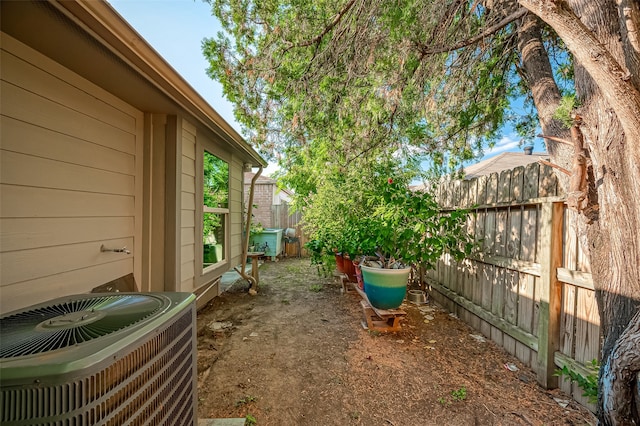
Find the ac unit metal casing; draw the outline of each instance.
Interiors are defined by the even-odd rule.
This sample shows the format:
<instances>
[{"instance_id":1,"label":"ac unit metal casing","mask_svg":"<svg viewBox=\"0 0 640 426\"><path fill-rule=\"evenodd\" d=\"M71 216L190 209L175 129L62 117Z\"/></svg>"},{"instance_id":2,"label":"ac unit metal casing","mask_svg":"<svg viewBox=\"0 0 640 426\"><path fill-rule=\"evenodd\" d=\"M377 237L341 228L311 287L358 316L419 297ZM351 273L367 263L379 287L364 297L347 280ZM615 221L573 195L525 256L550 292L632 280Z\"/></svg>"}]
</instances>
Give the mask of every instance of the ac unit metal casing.
<instances>
[{"instance_id":1,"label":"ac unit metal casing","mask_svg":"<svg viewBox=\"0 0 640 426\"><path fill-rule=\"evenodd\" d=\"M111 293L68 296L8 313L0 317L0 425L60 425L79 426L110 425L192 425L197 423L197 365L195 296L190 293Z\"/></svg>"}]
</instances>

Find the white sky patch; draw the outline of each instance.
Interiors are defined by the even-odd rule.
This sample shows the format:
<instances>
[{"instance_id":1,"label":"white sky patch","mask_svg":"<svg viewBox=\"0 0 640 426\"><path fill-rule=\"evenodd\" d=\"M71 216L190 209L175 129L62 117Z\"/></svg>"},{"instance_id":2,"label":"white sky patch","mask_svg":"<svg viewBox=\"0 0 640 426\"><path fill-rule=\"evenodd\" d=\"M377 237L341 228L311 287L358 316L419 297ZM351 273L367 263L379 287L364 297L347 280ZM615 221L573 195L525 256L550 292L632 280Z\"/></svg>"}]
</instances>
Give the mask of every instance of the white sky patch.
<instances>
[{"instance_id":1,"label":"white sky patch","mask_svg":"<svg viewBox=\"0 0 640 426\"><path fill-rule=\"evenodd\" d=\"M500 153L507 152L519 151L522 149L519 147L520 139L515 139L513 135L508 135L499 140L493 148L487 148L484 155L483 159L489 158Z\"/></svg>"},{"instance_id":2,"label":"white sky patch","mask_svg":"<svg viewBox=\"0 0 640 426\"><path fill-rule=\"evenodd\" d=\"M269 177L274 173L279 170L279 166L275 163L271 162L269 162L267 167L263 169L263 170L261 174L263 176L269 176ZM258 168L254 168L253 172L257 172Z\"/></svg>"}]
</instances>

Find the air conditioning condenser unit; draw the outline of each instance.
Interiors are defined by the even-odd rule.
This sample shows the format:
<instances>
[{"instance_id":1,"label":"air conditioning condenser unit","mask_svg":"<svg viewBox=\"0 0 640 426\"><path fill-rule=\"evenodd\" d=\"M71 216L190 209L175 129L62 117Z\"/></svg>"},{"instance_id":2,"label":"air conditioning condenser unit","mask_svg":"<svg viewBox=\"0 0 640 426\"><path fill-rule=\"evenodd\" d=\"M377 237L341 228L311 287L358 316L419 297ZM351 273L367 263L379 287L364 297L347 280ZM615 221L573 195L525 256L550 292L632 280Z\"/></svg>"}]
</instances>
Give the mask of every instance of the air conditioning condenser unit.
<instances>
[{"instance_id":1,"label":"air conditioning condenser unit","mask_svg":"<svg viewBox=\"0 0 640 426\"><path fill-rule=\"evenodd\" d=\"M78 426L109 425L192 425L196 423L197 395L197 368L195 296L190 293L111 293L107 294L87 294L64 297L5 314L0 317L0 425L61 425Z\"/></svg>"}]
</instances>

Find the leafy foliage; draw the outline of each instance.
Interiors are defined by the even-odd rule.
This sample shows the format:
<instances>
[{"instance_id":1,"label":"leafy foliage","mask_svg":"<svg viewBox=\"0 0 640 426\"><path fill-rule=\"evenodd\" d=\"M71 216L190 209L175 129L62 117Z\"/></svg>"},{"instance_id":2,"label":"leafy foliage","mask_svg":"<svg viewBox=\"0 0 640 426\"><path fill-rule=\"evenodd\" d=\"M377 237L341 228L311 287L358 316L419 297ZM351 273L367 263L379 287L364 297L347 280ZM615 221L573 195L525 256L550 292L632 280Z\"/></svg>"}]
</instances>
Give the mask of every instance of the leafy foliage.
<instances>
[{"instance_id":1,"label":"leafy foliage","mask_svg":"<svg viewBox=\"0 0 640 426\"><path fill-rule=\"evenodd\" d=\"M577 101L574 95L567 95L562 98L560 104L554 114L554 118L559 120L566 126L564 127L570 128L573 124L574 119L573 119L572 115L574 111L577 106Z\"/></svg>"},{"instance_id":2,"label":"leafy foliage","mask_svg":"<svg viewBox=\"0 0 640 426\"><path fill-rule=\"evenodd\" d=\"M556 369L555 376L564 376L564 379L577 384L584 392L581 396L587 397L590 403L597 403L598 391L598 374L600 366L598 360L594 358L587 367L589 374L585 376L572 369L565 365L560 369Z\"/></svg>"},{"instance_id":3,"label":"leafy foliage","mask_svg":"<svg viewBox=\"0 0 640 426\"><path fill-rule=\"evenodd\" d=\"M499 1L491 8L484 7L481 2L413 0L400 4L389 0L365 2L330 0L315 2L292 2L284 0L209 0L213 13L222 23L224 31L203 41L203 52L210 64L208 75L222 83L225 95L234 103L236 116L250 142L265 155L277 159L286 172L283 178L288 186L296 190L296 206L305 206L308 195L316 191L319 178L326 173L334 174L367 158L371 162L392 154L404 158L428 158L433 174L454 171L465 161L473 158L500 136L500 128L515 115L505 113L522 94L514 24L496 25L517 8L515 2ZM568 79L572 74L569 59L557 53L558 67ZM563 53L564 48L554 33L548 32L546 44ZM496 30L485 34L485 28L494 25Z\"/></svg>"},{"instance_id":4,"label":"leafy foliage","mask_svg":"<svg viewBox=\"0 0 640 426\"><path fill-rule=\"evenodd\" d=\"M464 386L456 390L451 391L451 395L454 400L459 401L463 401L466 399L467 395L467 391L465 387Z\"/></svg>"},{"instance_id":5,"label":"leafy foliage","mask_svg":"<svg viewBox=\"0 0 640 426\"><path fill-rule=\"evenodd\" d=\"M228 186L229 172L228 163L217 157L205 151L203 158L203 205L208 207L217 208L226 208L228 205ZM203 217L203 240L206 240L212 236L217 239L223 237L220 235L215 235L221 232L222 219L220 215L212 213L205 213Z\"/></svg>"},{"instance_id":6,"label":"leafy foliage","mask_svg":"<svg viewBox=\"0 0 640 426\"><path fill-rule=\"evenodd\" d=\"M409 190L409 184L415 173L405 164L398 164L392 158L364 169L350 169L346 175L333 176L317 188L317 193L312 195L309 204L303 210L307 232L313 240L306 246L312 249L312 260L338 252L347 253L353 260L359 255L381 254L387 259L393 259L407 264L418 263L431 268L442 253L449 252L459 260L471 251L472 245L465 231L466 211L457 210L443 214L433 197L427 192Z\"/></svg>"}]
</instances>

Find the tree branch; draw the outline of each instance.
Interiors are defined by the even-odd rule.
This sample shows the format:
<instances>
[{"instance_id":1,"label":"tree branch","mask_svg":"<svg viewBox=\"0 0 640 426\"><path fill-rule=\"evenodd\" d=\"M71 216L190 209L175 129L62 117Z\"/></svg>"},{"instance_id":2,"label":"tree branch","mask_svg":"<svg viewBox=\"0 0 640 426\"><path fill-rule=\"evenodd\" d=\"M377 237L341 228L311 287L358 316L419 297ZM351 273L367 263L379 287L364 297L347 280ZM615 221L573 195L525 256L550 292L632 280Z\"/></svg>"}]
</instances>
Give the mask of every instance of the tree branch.
<instances>
[{"instance_id":1,"label":"tree branch","mask_svg":"<svg viewBox=\"0 0 640 426\"><path fill-rule=\"evenodd\" d=\"M424 45L418 46L423 55L429 55L453 51L469 46L478 42L484 38L496 32L509 24L525 15L529 11L525 8L521 8L509 15L502 20L486 29L481 33L475 36L465 40L463 40L453 45L447 46L439 46L428 48Z\"/></svg>"},{"instance_id":2,"label":"tree branch","mask_svg":"<svg viewBox=\"0 0 640 426\"><path fill-rule=\"evenodd\" d=\"M559 138L552 136L547 136L542 134L538 134L537 136L542 138L565 144L572 146L574 146L574 144L564 139Z\"/></svg>"},{"instance_id":3,"label":"tree branch","mask_svg":"<svg viewBox=\"0 0 640 426\"><path fill-rule=\"evenodd\" d=\"M620 121L628 140L635 141L640 140L640 93L633 85L628 74L606 48L575 14L571 8L563 1L535 0L518 0L520 4L536 15L552 28L564 42L573 55L577 63L583 66L600 89L601 93L612 108Z\"/></svg>"},{"instance_id":4,"label":"tree branch","mask_svg":"<svg viewBox=\"0 0 640 426\"><path fill-rule=\"evenodd\" d=\"M571 172L564 168L560 166L545 160L541 158L539 158L538 161L540 163L551 167L557 169L563 173L568 175L571 176L572 174Z\"/></svg>"},{"instance_id":5,"label":"tree branch","mask_svg":"<svg viewBox=\"0 0 640 426\"><path fill-rule=\"evenodd\" d=\"M307 47L313 44L319 44L323 37L327 34L340 22L343 17L351 8L355 4L356 0L350 0L336 15L331 23L319 34L315 37L310 40L295 45L295 47Z\"/></svg>"}]
</instances>

